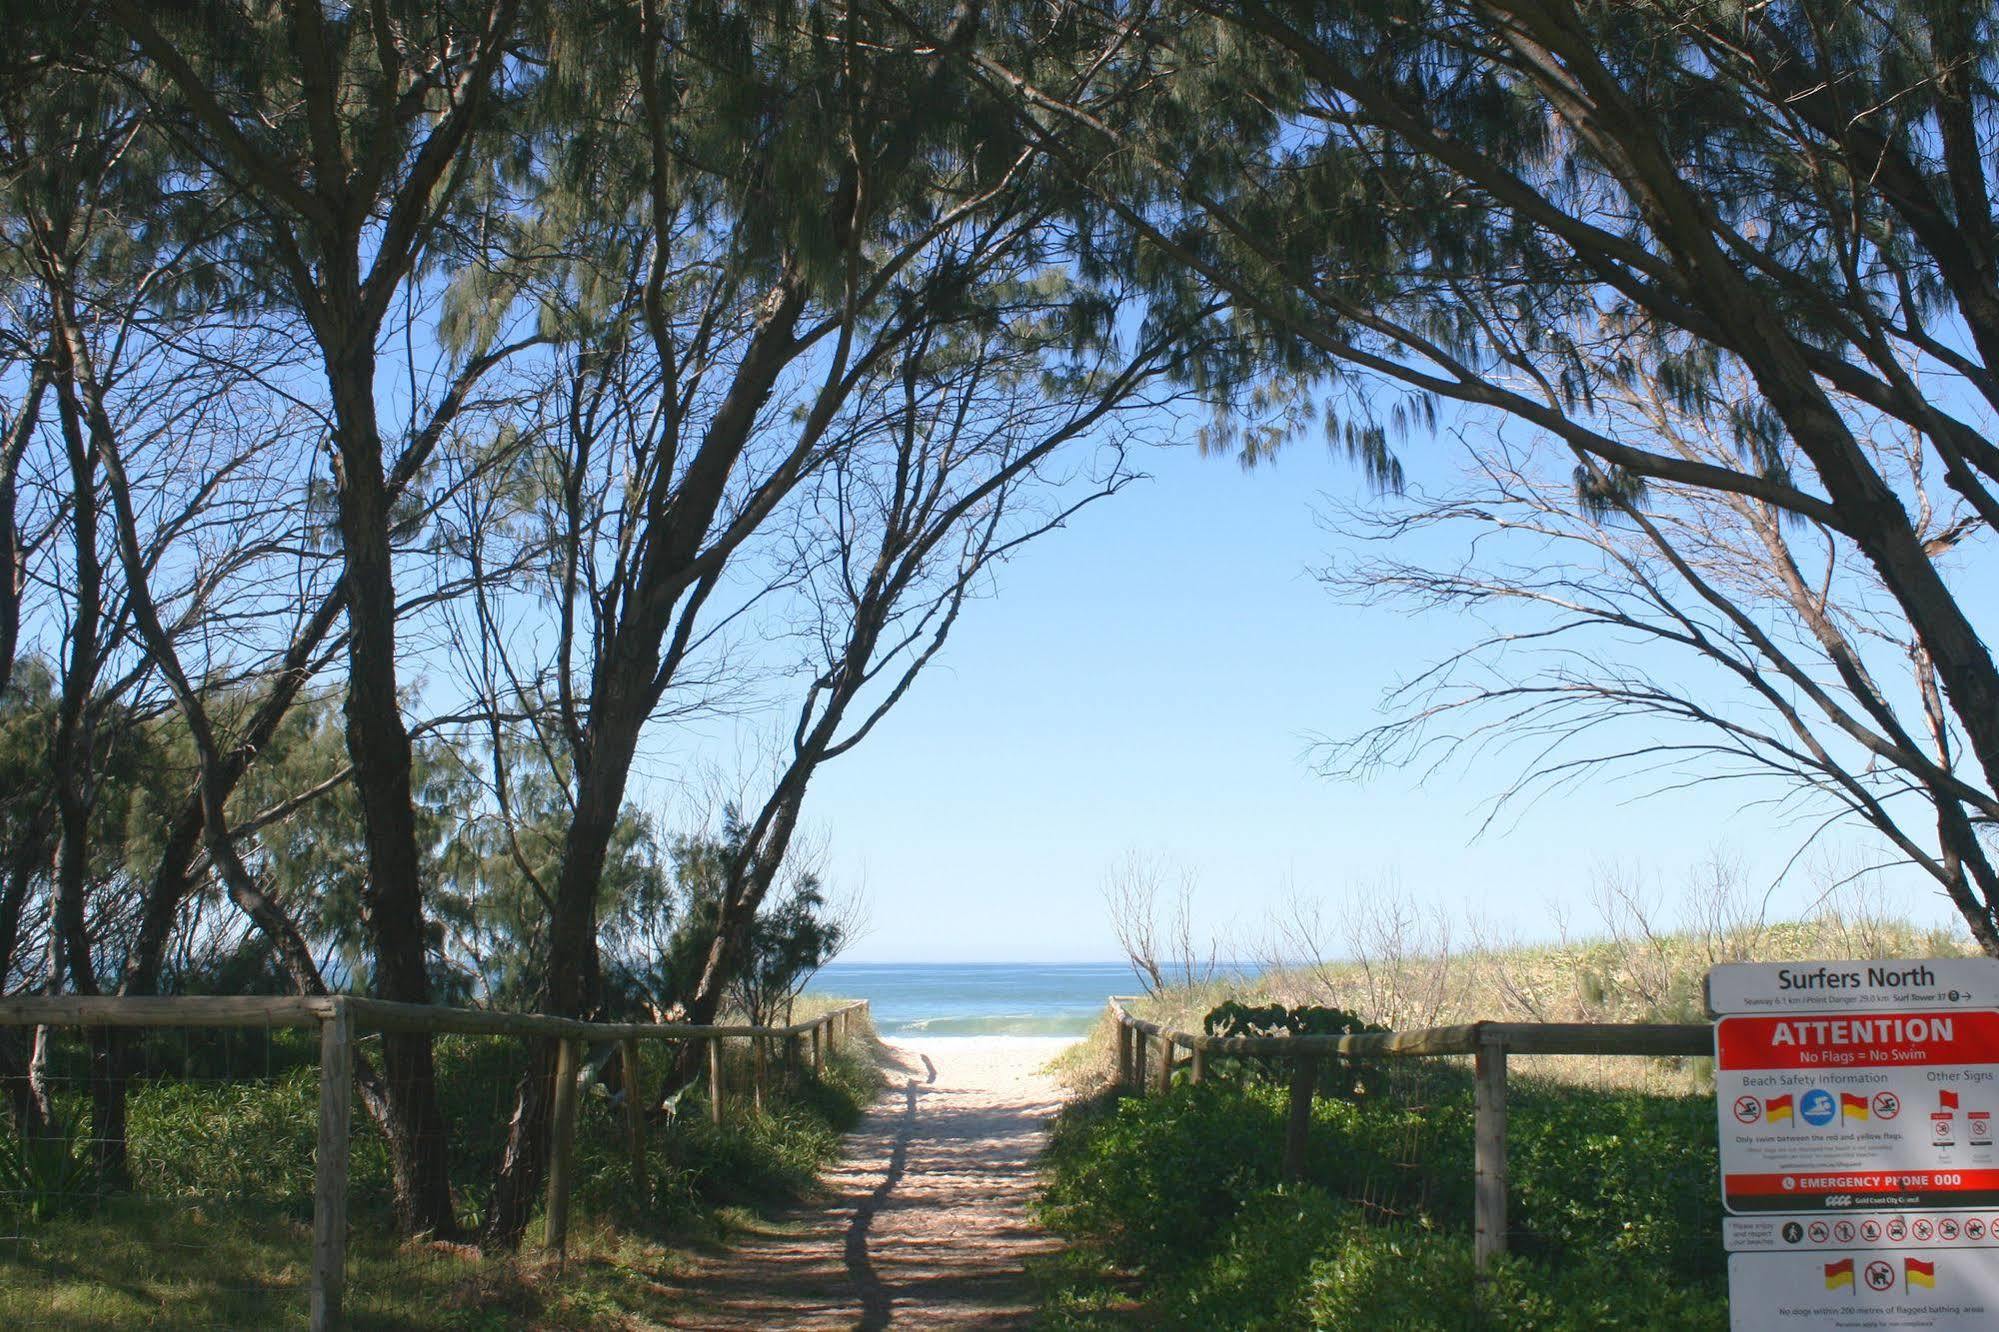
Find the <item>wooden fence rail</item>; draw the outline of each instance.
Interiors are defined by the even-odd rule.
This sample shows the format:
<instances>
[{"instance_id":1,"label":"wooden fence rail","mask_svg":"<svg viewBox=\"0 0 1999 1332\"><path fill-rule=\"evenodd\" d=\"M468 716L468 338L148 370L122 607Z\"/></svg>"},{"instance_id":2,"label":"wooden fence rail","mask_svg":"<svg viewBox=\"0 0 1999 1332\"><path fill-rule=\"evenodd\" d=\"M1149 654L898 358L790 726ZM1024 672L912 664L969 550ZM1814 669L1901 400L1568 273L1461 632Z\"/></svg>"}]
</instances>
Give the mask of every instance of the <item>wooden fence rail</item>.
<instances>
[{"instance_id":1,"label":"wooden fence rail","mask_svg":"<svg viewBox=\"0 0 1999 1332\"><path fill-rule=\"evenodd\" d=\"M1392 1058L1401 1057L1473 1056L1475 1086L1475 1262L1481 1271L1507 1249L1507 1055L1713 1056L1713 1027L1708 1024L1584 1024L1487 1022L1404 1031L1331 1036L1215 1037L1172 1030L1131 1013L1127 996L1108 1000L1117 1029L1119 1085L1143 1094L1168 1090L1175 1070L1184 1066L1192 1083L1205 1080L1212 1056L1254 1056L1291 1060L1283 1170L1286 1180L1302 1178L1319 1062L1329 1056ZM1181 1047L1190 1052L1186 1061L1176 1059Z\"/></svg>"},{"instance_id":2,"label":"wooden fence rail","mask_svg":"<svg viewBox=\"0 0 1999 1332\"><path fill-rule=\"evenodd\" d=\"M752 1045L752 1097L760 1107L766 1092L766 1046L779 1041L789 1078L798 1076L797 1044L809 1041L811 1072L820 1075L827 1052L850 1038L854 1013L868 1011L869 1000L856 1000L807 1020L782 1026L602 1023L556 1017L408 1004L345 995L308 997L168 997L65 996L0 998L0 1026L155 1028L317 1027L320 1033L320 1079L309 1319L314 1332L336 1328L341 1324L348 1217L348 1167L354 1071L353 1043L356 1032L390 1030L558 1039L548 1179L544 1207L544 1243L561 1263L566 1248L579 1071L588 1043L617 1044L627 1088L637 1087L641 1041L706 1042L709 1115L719 1123L724 1114L722 1045L729 1038L747 1039ZM635 1185L643 1190L646 1176L645 1123L641 1098L627 1094L626 1130Z\"/></svg>"}]
</instances>

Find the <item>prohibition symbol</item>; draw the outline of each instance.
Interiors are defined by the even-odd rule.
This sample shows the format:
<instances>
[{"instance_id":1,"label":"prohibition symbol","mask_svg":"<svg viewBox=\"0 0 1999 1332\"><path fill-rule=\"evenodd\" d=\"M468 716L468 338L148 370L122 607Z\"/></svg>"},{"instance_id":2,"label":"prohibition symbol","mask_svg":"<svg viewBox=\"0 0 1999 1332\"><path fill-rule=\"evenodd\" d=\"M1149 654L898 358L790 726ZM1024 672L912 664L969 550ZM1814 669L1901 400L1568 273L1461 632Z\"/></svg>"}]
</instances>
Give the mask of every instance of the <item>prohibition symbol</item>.
<instances>
[{"instance_id":1,"label":"prohibition symbol","mask_svg":"<svg viewBox=\"0 0 1999 1332\"><path fill-rule=\"evenodd\" d=\"M1738 1098L1734 1104L1734 1114L1740 1123L1747 1125L1756 1123L1762 1117L1762 1108L1760 1100L1756 1096L1745 1095Z\"/></svg>"},{"instance_id":2,"label":"prohibition symbol","mask_svg":"<svg viewBox=\"0 0 1999 1332\"><path fill-rule=\"evenodd\" d=\"M1886 1291L1894 1285L1895 1275L1893 1267L1885 1261L1875 1260L1866 1266L1864 1276L1867 1285L1874 1291Z\"/></svg>"},{"instance_id":3,"label":"prohibition symbol","mask_svg":"<svg viewBox=\"0 0 1999 1332\"><path fill-rule=\"evenodd\" d=\"M1842 1220L1835 1224L1833 1233L1836 1240L1842 1244L1851 1242L1855 1234L1855 1229L1852 1223L1848 1221Z\"/></svg>"},{"instance_id":4,"label":"prohibition symbol","mask_svg":"<svg viewBox=\"0 0 1999 1332\"><path fill-rule=\"evenodd\" d=\"M1861 1223L1860 1230L1861 1237L1865 1240L1871 1242L1879 1240L1882 1234L1882 1227L1880 1222L1869 1218Z\"/></svg>"},{"instance_id":5,"label":"prohibition symbol","mask_svg":"<svg viewBox=\"0 0 1999 1332\"><path fill-rule=\"evenodd\" d=\"M1958 1238L1959 1226L1955 1219L1945 1218L1938 1223L1937 1229L1939 1238L1946 1241L1952 1241Z\"/></svg>"},{"instance_id":6,"label":"prohibition symbol","mask_svg":"<svg viewBox=\"0 0 1999 1332\"><path fill-rule=\"evenodd\" d=\"M1893 1093L1884 1091L1876 1094L1872 1101L1872 1108L1875 1119L1890 1120L1898 1115L1900 1108L1899 1098Z\"/></svg>"},{"instance_id":7,"label":"prohibition symbol","mask_svg":"<svg viewBox=\"0 0 1999 1332\"><path fill-rule=\"evenodd\" d=\"M1808 1233L1811 1240L1815 1243L1823 1244L1830 1238L1830 1229L1824 1221L1814 1221L1809 1226Z\"/></svg>"},{"instance_id":8,"label":"prohibition symbol","mask_svg":"<svg viewBox=\"0 0 1999 1332\"><path fill-rule=\"evenodd\" d=\"M1933 1119L1933 1135L1939 1138L1947 1138L1951 1132L1951 1121L1947 1118Z\"/></svg>"},{"instance_id":9,"label":"prohibition symbol","mask_svg":"<svg viewBox=\"0 0 1999 1332\"><path fill-rule=\"evenodd\" d=\"M1901 1242L1907 1235L1907 1226L1900 1217L1890 1219L1887 1225L1886 1232L1888 1239L1893 1242Z\"/></svg>"},{"instance_id":10,"label":"prohibition symbol","mask_svg":"<svg viewBox=\"0 0 1999 1332\"><path fill-rule=\"evenodd\" d=\"M1983 1239L1986 1232L1986 1225L1984 1221L1978 1218L1971 1218L1964 1223L1964 1233L1966 1238L1974 1241Z\"/></svg>"},{"instance_id":11,"label":"prohibition symbol","mask_svg":"<svg viewBox=\"0 0 1999 1332\"><path fill-rule=\"evenodd\" d=\"M1934 1231L1933 1225L1927 1218L1916 1220L1913 1224L1913 1236L1919 1242L1926 1242L1931 1239Z\"/></svg>"}]
</instances>

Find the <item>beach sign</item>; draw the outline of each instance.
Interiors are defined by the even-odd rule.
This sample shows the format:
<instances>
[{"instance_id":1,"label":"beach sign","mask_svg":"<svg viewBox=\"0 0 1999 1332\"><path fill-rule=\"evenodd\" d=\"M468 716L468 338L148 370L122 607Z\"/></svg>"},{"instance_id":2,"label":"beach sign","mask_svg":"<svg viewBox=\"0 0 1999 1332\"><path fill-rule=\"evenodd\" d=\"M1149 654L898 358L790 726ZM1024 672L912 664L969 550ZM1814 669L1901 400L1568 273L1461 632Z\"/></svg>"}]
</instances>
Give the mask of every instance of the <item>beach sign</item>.
<instances>
[{"instance_id":1,"label":"beach sign","mask_svg":"<svg viewBox=\"0 0 1999 1332\"><path fill-rule=\"evenodd\" d=\"M1999 1159L1990 1126L1999 1109L1999 959L1726 964L1709 972L1706 991L1715 1022L1717 1116L1732 1326L1737 1329L1856 1327L1953 1331L1999 1326Z\"/></svg>"}]
</instances>

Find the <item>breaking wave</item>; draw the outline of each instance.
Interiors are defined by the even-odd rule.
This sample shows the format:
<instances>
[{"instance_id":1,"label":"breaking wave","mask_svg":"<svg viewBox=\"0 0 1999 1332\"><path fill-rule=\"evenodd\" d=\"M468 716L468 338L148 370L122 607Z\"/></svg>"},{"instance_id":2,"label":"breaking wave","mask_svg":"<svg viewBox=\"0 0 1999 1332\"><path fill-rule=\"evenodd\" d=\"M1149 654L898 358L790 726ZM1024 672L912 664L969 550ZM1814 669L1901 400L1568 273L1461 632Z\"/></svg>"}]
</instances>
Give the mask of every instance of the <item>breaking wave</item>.
<instances>
[{"instance_id":1,"label":"breaking wave","mask_svg":"<svg viewBox=\"0 0 1999 1332\"><path fill-rule=\"evenodd\" d=\"M883 1036L940 1037L1007 1036L1024 1037L1080 1037L1088 1034L1097 1018L1095 1011L1084 1014L1034 1014L1024 1013L938 1017L883 1023Z\"/></svg>"}]
</instances>

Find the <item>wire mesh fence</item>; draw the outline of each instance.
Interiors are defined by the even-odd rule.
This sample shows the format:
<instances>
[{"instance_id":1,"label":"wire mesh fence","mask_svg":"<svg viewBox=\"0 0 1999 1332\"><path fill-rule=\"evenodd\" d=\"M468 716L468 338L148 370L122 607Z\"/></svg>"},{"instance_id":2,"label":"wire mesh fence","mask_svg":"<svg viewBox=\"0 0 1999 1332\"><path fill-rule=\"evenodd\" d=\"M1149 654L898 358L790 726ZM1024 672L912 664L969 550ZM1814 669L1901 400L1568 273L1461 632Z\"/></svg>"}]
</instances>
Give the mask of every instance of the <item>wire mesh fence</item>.
<instances>
[{"instance_id":1,"label":"wire mesh fence","mask_svg":"<svg viewBox=\"0 0 1999 1332\"><path fill-rule=\"evenodd\" d=\"M308 1320L319 1074L316 1031L260 1025L231 1028L175 1026L134 1029L42 1026L0 1030L7 1052L9 1132L0 1137L0 1326L80 1328L141 1321L161 1306L180 1308L191 1326L304 1326Z\"/></svg>"},{"instance_id":2,"label":"wire mesh fence","mask_svg":"<svg viewBox=\"0 0 1999 1332\"><path fill-rule=\"evenodd\" d=\"M566 1249L635 1230L662 1234L698 1212L719 1180L771 1174L788 1138L773 1127L813 1095L835 1044L865 1030L865 1003L774 1029L616 1025L339 1000L0 1000L0 1072L7 1108L0 1144L0 1328L411 1326L415 1310L446 1324L454 1308L504 1301L510 1287L560 1274ZM437 1114L427 1120L396 1119L411 1085L394 1082L392 1042L410 1031L426 1033ZM526 1144L529 1158L529 1211L515 1234L494 1227L500 1179ZM443 1190L445 1226L417 1224L411 1198L427 1185Z\"/></svg>"}]
</instances>

